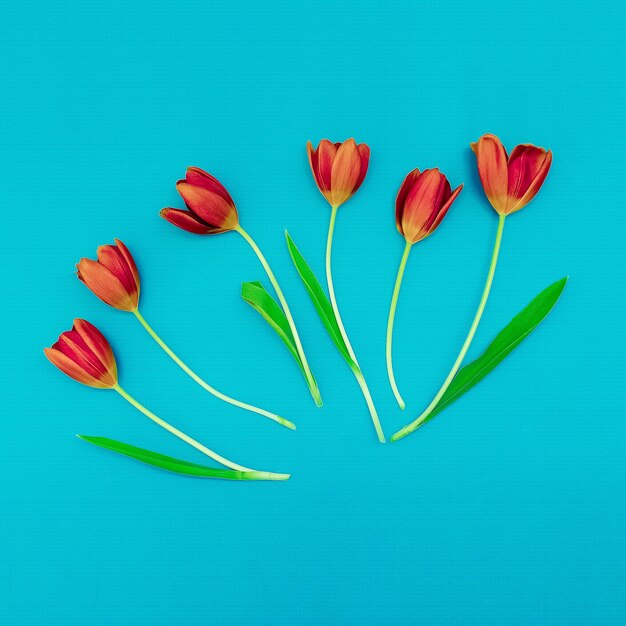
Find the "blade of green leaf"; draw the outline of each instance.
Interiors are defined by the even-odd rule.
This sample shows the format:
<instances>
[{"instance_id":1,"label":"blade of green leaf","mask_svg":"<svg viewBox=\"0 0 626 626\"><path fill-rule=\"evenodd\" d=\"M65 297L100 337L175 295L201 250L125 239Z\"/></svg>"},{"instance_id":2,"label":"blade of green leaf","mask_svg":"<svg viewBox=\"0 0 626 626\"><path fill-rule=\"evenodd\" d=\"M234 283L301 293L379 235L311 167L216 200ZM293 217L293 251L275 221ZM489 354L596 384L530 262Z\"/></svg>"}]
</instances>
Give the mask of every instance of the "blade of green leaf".
<instances>
[{"instance_id":1,"label":"blade of green leaf","mask_svg":"<svg viewBox=\"0 0 626 626\"><path fill-rule=\"evenodd\" d=\"M143 463L174 473L198 477L231 480L287 480L290 475L256 471L244 472L227 469L209 467L189 462L140 448L118 441L107 438L81 435L76 436L82 440L97 446L134 459Z\"/></svg>"},{"instance_id":2,"label":"blade of green leaf","mask_svg":"<svg viewBox=\"0 0 626 626\"><path fill-rule=\"evenodd\" d=\"M340 330L333 308L320 283L313 271L295 244L287 231L285 231L287 245L293 262L311 299L314 306L321 320L333 342L343 357L351 368L357 367L356 366L350 355Z\"/></svg>"},{"instance_id":3,"label":"blade of green leaf","mask_svg":"<svg viewBox=\"0 0 626 626\"><path fill-rule=\"evenodd\" d=\"M564 277L542 291L520 312L508 324L496 337L481 356L461 369L457 374L437 405L420 426L422 426L454 402L486 376L544 320L559 300L569 277Z\"/></svg>"},{"instance_id":4,"label":"blade of green leaf","mask_svg":"<svg viewBox=\"0 0 626 626\"><path fill-rule=\"evenodd\" d=\"M241 297L260 314L274 330L284 343L298 364L303 374L306 377L303 365L295 344L294 338L288 321L281 307L267 291L259 281L242 283Z\"/></svg>"}]
</instances>

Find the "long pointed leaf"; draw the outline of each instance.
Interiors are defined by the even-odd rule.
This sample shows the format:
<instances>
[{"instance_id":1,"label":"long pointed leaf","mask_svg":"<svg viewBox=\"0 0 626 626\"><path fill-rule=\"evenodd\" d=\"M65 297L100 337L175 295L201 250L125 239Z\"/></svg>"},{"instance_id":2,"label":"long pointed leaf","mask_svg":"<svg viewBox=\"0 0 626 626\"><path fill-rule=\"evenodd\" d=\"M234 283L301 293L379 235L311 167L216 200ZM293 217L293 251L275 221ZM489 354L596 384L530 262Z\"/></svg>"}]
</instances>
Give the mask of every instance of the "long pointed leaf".
<instances>
[{"instance_id":1,"label":"long pointed leaf","mask_svg":"<svg viewBox=\"0 0 626 626\"><path fill-rule=\"evenodd\" d=\"M303 374L305 374L302 362L296 347L293 335L287 319L282 309L279 305L258 280L253 282L246 282L242 284L241 297L249 304L262 316L275 331L284 343L298 364Z\"/></svg>"},{"instance_id":2,"label":"long pointed leaf","mask_svg":"<svg viewBox=\"0 0 626 626\"><path fill-rule=\"evenodd\" d=\"M481 356L461 369L457 374L437 405L420 426L427 422L454 402L486 376L516 347L530 334L551 311L559 299L569 278L564 277L551 285L538 294L523 310L514 317L504 329L500 332Z\"/></svg>"},{"instance_id":3,"label":"long pointed leaf","mask_svg":"<svg viewBox=\"0 0 626 626\"><path fill-rule=\"evenodd\" d=\"M205 466L189 462L140 448L118 441L107 438L81 435L77 435L80 439L97 446L134 459L146 464L174 473L197 477L233 480L287 480L290 475L256 471L246 472Z\"/></svg>"},{"instance_id":4,"label":"long pointed leaf","mask_svg":"<svg viewBox=\"0 0 626 626\"><path fill-rule=\"evenodd\" d=\"M287 231L285 231L287 244L291 257L296 268L319 316L329 335L343 357L351 368L356 367L350 355L340 330L331 304L319 281L305 259L300 252Z\"/></svg>"}]
</instances>

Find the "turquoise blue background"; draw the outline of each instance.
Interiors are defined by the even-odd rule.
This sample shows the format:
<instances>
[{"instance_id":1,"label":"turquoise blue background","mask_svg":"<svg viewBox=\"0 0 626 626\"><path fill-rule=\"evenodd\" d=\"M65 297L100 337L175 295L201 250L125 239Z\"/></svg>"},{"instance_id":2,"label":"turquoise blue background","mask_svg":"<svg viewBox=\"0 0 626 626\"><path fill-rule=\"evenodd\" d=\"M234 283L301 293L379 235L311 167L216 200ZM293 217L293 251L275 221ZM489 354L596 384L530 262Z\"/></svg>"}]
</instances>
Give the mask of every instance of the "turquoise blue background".
<instances>
[{"instance_id":1,"label":"turquoise blue background","mask_svg":"<svg viewBox=\"0 0 626 626\"><path fill-rule=\"evenodd\" d=\"M617 624L625 621L626 473L623 396L624 306L624 9L620 2L542 2L314 2L22 2L3 5L0 37L3 231L2 434L0 441L0 621L4 624L258 625L327 624ZM321 277L329 209L311 179L304 143L355 137L372 148L371 168L359 193L339 211L333 272L343 316L389 435L418 414L446 374L469 327L487 270L497 220L480 188L469 143L485 132L497 133L509 148L526 141L553 149L555 164L533 203L507 222L493 293L469 356L478 355L499 329L540 290L565 274L571 276L565 295L545 323L486 380L420 432L395 445L378 445L358 386L326 335L288 258L282 229L288 230ZM74 433L107 436L200 462L203 457L149 422L113 393L82 387L53 369L41 352L80 315L103 329L117 353L122 384L156 412L228 457L261 469L293 472L289 483L229 483L172 476L83 444ZM326 404L317 411L291 357L257 315L239 299L240 282L264 278L259 262L236 233L206 239L177 230L158 218L159 208L182 205L173 185L188 165L202 166L223 181L237 202L242 222L267 254L289 299ZM300 427L295 433L211 398L175 367L129 315L106 307L75 279L73 264L116 236L128 244L141 268L143 313L175 350L219 389L292 418ZM395 228L392 203L408 170L435 166L466 187L437 233L413 249L398 309L394 364L409 407L401 414L388 387L384 359L385 319L403 243Z\"/></svg>"}]
</instances>

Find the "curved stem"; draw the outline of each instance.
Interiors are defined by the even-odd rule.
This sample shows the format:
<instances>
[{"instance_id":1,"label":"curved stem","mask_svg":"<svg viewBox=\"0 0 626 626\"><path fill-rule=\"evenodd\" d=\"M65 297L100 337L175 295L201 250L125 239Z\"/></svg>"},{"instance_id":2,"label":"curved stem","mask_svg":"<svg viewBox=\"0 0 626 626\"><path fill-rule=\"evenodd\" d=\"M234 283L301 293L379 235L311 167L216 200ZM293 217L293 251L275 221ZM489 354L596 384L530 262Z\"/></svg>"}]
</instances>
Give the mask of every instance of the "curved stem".
<instances>
[{"instance_id":1,"label":"curved stem","mask_svg":"<svg viewBox=\"0 0 626 626\"><path fill-rule=\"evenodd\" d=\"M486 305L492 284L499 253L505 219L505 215L500 215L498 225L492 256L491 262L486 282L478 308L466 339L456 360L444 383L432 401L419 417L409 424L405 426L391 437L391 442L396 441L406 436L416 430L428 416L438 403L446 391L459 369L473 339Z\"/></svg>"},{"instance_id":2,"label":"curved stem","mask_svg":"<svg viewBox=\"0 0 626 626\"><path fill-rule=\"evenodd\" d=\"M375 406L365 379L358 363L357 359L346 332L339 312L334 289L331 266L333 236L338 206L332 206L331 216L328 231L326 251L326 274L329 293L331 303L339 329L349 354L354 364L351 368L361 389L367 404L378 438L381 443L385 443L385 436Z\"/></svg>"},{"instance_id":3,"label":"curved stem","mask_svg":"<svg viewBox=\"0 0 626 626\"><path fill-rule=\"evenodd\" d=\"M147 322L137 308L133 313L138 320L145 329L156 342L177 365L197 383L203 388L210 393L221 400L238 407L264 416L276 422L293 430L296 426L291 422L275 414L249 404L234 399L220 392L208 384L201 378L179 358L157 334Z\"/></svg>"},{"instance_id":4,"label":"curved stem","mask_svg":"<svg viewBox=\"0 0 626 626\"><path fill-rule=\"evenodd\" d=\"M136 400L122 388L118 384L112 388L133 406L150 419L168 431L211 458L225 466L235 470L247 472L252 471L257 471L232 462L218 454L214 452L163 420L150 411Z\"/></svg>"},{"instance_id":5,"label":"curved stem","mask_svg":"<svg viewBox=\"0 0 626 626\"><path fill-rule=\"evenodd\" d=\"M397 303L406 265L412 246L412 242L407 242L402 257L398 271L391 302L387 326L386 347L386 359L388 376L391 387L400 409L404 410L405 403L399 391L397 386L393 369L392 356L392 346L394 322Z\"/></svg>"},{"instance_id":6,"label":"curved stem","mask_svg":"<svg viewBox=\"0 0 626 626\"><path fill-rule=\"evenodd\" d=\"M344 327L337 304L332 276L331 262L332 258L332 248L335 224L338 206L332 206L331 215L327 237L326 254L326 276L331 304L334 311L340 332L343 338L350 356L358 367L358 362Z\"/></svg>"},{"instance_id":7,"label":"curved stem","mask_svg":"<svg viewBox=\"0 0 626 626\"><path fill-rule=\"evenodd\" d=\"M274 289L282 307L294 338L295 343L311 393L318 407L322 407L322 399L315 379L309 367L299 335L296 328L294 320L285 297L275 276L268 262L258 246L251 236L239 225L235 230L245 239L255 253L262 265Z\"/></svg>"}]
</instances>

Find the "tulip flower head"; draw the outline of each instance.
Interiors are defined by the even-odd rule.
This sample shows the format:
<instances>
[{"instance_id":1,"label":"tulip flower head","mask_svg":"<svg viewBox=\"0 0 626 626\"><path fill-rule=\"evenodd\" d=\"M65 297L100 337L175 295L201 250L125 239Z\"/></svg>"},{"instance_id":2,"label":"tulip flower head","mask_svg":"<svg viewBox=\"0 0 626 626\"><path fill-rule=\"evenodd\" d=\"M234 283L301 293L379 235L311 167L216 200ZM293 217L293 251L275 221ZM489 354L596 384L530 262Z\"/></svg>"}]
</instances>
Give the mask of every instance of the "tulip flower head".
<instances>
[{"instance_id":1,"label":"tulip flower head","mask_svg":"<svg viewBox=\"0 0 626 626\"><path fill-rule=\"evenodd\" d=\"M351 138L344 142L334 143L325 139L320 142L317 149L313 149L312 143L307 141L307 150L311 169L319 190L331 206L338 207L352 197L362 184L367 172L370 155L370 150L366 143L358 144Z\"/></svg>"},{"instance_id":2,"label":"tulip flower head","mask_svg":"<svg viewBox=\"0 0 626 626\"><path fill-rule=\"evenodd\" d=\"M118 380L116 362L111 348L107 340L97 328L85 320L75 318L72 330L64 332L60 335L58 340L52 347L43 349L46 357L59 369L72 378L85 385L97 388L116 388Z\"/></svg>"},{"instance_id":3,"label":"tulip flower head","mask_svg":"<svg viewBox=\"0 0 626 626\"><path fill-rule=\"evenodd\" d=\"M442 221L450 207L463 188L463 185L458 186L453 192L447 178L436 168L427 169L422 172L417 168L407 175L399 191L396 201L396 224L399 232L406 240L412 244L421 240L432 234Z\"/></svg>"},{"instance_id":4,"label":"tulip flower head","mask_svg":"<svg viewBox=\"0 0 626 626\"><path fill-rule=\"evenodd\" d=\"M416 168L407 175L401 186L396 199L396 223L398 231L406 240L405 248L400 262L392 297L388 319L386 343L386 357L388 376L392 390L400 408L405 409L405 403L397 387L392 362L392 347L395 312L406 265L413 244L424 239L434 232L463 188L461 184L453 191L445 175L436 168L422 171Z\"/></svg>"},{"instance_id":5,"label":"tulip flower head","mask_svg":"<svg viewBox=\"0 0 626 626\"><path fill-rule=\"evenodd\" d=\"M238 214L234 202L225 187L212 175L197 167L188 167L185 180L179 180L176 185L178 191L183 199L187 209L165 208L161 210L160 215L169 222L182 229L195 234L217 234L237 229L238 223Z\"/></svg>"},{"instance_id":6,"label":"tulip flower head","mask_svg":"<svg viewBox=\"0 0 626 626\"><path fill-rule=\"evenodd\" d=\"M552 152L530 144L522 144L515 147L509 157L498 136L486 133L477 142L470 144L473 151L476 155L479 174L484 191L494 209L501 215L508 215L519 210L529 203L539 190L548 174L552 160Z\"/></svg>"},{"instance_id":7,"label":"tulip flower head","mask_svg":"<svg viewBox=\"0 0 626 626\"><path fill-rule=\"evenodd\" d=\"M115 245L101 245L97 250L97 261L86 258L82 258L76 266L78 278L99 298L107 304L117 309L127 311L135 311L138 305L140 290L140 282L138 270L131 254L125 245L120 240L115 239Z\"/></svg>"}]
</instances>

